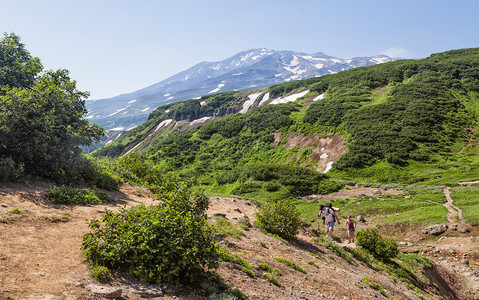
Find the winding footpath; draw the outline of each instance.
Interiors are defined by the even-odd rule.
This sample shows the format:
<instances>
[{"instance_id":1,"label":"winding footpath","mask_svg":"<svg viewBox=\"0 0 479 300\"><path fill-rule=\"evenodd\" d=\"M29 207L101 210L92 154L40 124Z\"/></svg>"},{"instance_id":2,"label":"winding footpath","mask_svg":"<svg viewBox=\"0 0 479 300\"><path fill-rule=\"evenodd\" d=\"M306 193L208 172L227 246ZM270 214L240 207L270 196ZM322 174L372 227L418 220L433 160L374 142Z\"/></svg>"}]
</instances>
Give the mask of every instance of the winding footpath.
<instances>
[{"instance_id":1,"label":"winding footpath","mask_svg":"<svg viewBox=\"0 0 479 300\"><path fill-rule=\"evenodd\" d=\"M449 211L449 212L447 216L447 220L451 223L457 223L456 216L460 224L467 224L465 220L462 215L462 210L458 207L453 204L453 200L450 195L450 187L445 187L443 191L445 197L447 201L447 202L442 205ZM468 185L479 183L479 179L478 181L464 182L459 183L459 185L464 186L470 186Z\"/></svg>"},{"instance_id":2,"label":"winding footpath","mask_svg":"<svg viewBox=\"0 0 479 300\"><path fill-rule=\"evenodd\" d=\"M450 187L446 187L443 191L444 195L446 198L447 202L442 205L449 211L449 212L447 216L447 220L451 223L455 223L457 222L456 217L457 216L459 221L462 225L466 223L462 215L462 210L458 207L454 205L453 204L453 200L450 195Z\"/></svg>"}]
</instances>

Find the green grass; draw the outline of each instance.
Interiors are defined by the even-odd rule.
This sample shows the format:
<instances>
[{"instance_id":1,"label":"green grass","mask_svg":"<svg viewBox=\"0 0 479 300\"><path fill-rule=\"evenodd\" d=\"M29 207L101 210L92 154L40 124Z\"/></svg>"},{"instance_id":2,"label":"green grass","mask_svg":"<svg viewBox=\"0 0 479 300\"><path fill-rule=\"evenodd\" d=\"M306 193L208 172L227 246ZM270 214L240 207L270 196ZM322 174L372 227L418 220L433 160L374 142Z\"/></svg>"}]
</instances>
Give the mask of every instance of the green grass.
<instances>
[{"instance_id":1,"label":"green grass","mask_svg":"<svg viewBox=\"0 0 479 300\"><path fill-rule=\"evenodd\" d=\"M404 222L413 223L437 223L446 222L447 210L442 205L431 202L444 202L443 199L442 191L434 192L428 191L424 193L417 192L407 195L403 194L397 195L383 195L375 197L356 197L343 200L339 200L334 203L334 206L341 208L341 212L339 213L340 219L344 219L346 214L351 214L352 216L363 215L368 215L372 218L376 224L395 223L400 223Z\"/></svg>"},{"instance_id":2,"label":"green grass","mask_svg":"<svg viewBox=\"0 0 479 300\"><path fill-rule=\"evenodd\" d=\"M104 193L84 188L84 189L73 188L69 187L54 187L47 190L46 193L52 203L61 204L98 204L105 203L109 202L113 200L110 196Z\"/></svg>"},{"instance_id":3,"label":"green grass","mask_svg":"<svg viewBox=\"0 0 479 300\"><path fill-rule=\"evenodd\" d=\"M307 271L300 266L295 263L294 262L283 258L275 257L274 260L282 263L286 265L291 267L292 268L305 274L307 274Z\"/></svg>"},{"instance_id":4,"label":"green grass","mask_svg":"<svg viewBox=\"0 0 479 300\"><path fill-rule=\"evenodd\" d=\"M479 225L479 186L474 186L453 187L451 190L451 197L454 201L452 203L462 210L462 214L468 224L475 225Z\"/></svg>"},{"instance_id":5,"label":"green grass","mask_svg":"<svg viewBox=\"0 0 479 300\"><path fill-rule=\"evenodd\" d=\"M233 224L225 218L221 216L214 216L215 221L214 228L215 232L228 236L231 236L240 239L244 236L244 232L241 230L233 226Z\"/></svg>"}]
</instances>

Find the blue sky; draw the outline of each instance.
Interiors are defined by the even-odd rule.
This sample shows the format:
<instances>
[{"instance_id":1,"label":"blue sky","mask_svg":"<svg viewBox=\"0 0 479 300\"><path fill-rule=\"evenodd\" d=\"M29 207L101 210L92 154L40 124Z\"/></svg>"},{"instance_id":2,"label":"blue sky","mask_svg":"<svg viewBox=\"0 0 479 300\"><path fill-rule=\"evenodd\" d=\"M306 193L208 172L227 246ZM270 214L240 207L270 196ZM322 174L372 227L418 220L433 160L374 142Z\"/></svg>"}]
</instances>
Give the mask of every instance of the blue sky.
<instances>
[{"instance_id":1,"label":"blue sky","mask_svg":"<svg viewBox=\"0 0 479 300\"><path fill-rule=\"evenodd\" d=\"M79 90L92 92L90 99L106 98L137 90L160 81L203 61L217 61L225 59L241 51L256 48L262 48L312 53L320 51L332 56L347 58L380 54L408 58L422 58L434 53L455 49L479 47L479 0L444 1L440 0L381 1L371 0L288 0L244 0L240 1L214 0L177 0L173 1L151 0L124 1L120 0L0 0L0 33L13 32L19 35L32 55L40 58L46 69L64 68L70 70L72 79L77 80Z\"/></svg>"}]
</instances>

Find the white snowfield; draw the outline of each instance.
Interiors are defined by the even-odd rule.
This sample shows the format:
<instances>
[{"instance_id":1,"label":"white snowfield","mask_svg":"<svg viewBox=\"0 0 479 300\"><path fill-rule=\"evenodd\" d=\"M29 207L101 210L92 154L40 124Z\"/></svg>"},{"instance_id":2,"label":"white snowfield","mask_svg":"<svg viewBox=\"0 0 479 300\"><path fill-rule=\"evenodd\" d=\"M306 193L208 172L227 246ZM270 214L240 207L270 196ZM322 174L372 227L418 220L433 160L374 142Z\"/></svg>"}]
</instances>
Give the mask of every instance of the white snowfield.
<instances>
[{"instance_id":1,"label":"white snowfield","mask_svg":"<svg viewBox=\"0 0 479 300\"><path fill-rule=\"evenodd\" d=\"M136 99L132 100L127 103L129 104L133 103L137 101Z\"/></svg>"},{"instance_id":2,"label":"white snowfield","mask_svg":"<svg viewBox=\"0 0 479 300\"><path fill-rule=\"evenodd\" d=\"M120 109L112 113L107 116L108 117L112 116L122 111L126 110L128 106L127 107Z\"/></svg>"},{"instance_id":3,"label":"white snowfield","mask_svg":"<svg viewBox=\"0 0 479 300\"><path fill-rule=\"evenodd\" d=\"M262 93L255 93L257 94L252 94L248 96L249 100L248 100L243 103L243 107L241 111L239 112L243 114L248 112L250 108L254 103L256 100L261 94Z\"/></svg>"},{"instance_id":4,"label":"white snowfield","mask_svg":"<svg viewBox=\"0 0 479 300\"><path fill-rule=\"evenodd\" d=\"M328 162L326 166L326 169L321 173L327 173L332 167L333 161L329 162Z\"/></svg>"},{"instance_id":5,"label":"white snowfield","mask_svg":"<svg viewBox=\"0 0 479 300\"><path fill-rule=\"evenodd\" d=\"M222 83L217 85L219 86L215 89L209 92L208 94L219 92L221 88L225 86L225 85L226 84Z\"/></svg>"},{"instance_id":6,"label":"white snowfield","mask_svg":"<svg viewBox=\"0 0 479 300\"><path fill-rule=\"evenodd\" d=\"M160 123L155 130L155 132L159 130L162 127L167 126L174 120L170 119L166 119L168 120L164 120L161 122Z\"/></svg>"},{"instance_id":7,"label":"white snowfield","mask_svg":"<svg viewBox=\"0 0 479 300\"><path fill-rule=\"evenodd\" d=\"M299 98L304 96L305 95L309 92L309 90L305 90L305 91L287 96L283 98L282 97L274 99L270 104L278 104L291 102L295 101Z\"/></svg>"},{"instance_id":8,"label":"white snowfield","mask_svg":"<svg viewBox=\"0 0 479 300\"><path fill-rule=\"evenodd\" d=\"M213 117L211 117L211 116L209 117L205 117L198 119L195 120L191 122L191 125L202 124L206 122Z\"/></svg>"},{"instance_id":9,"label":"white snowfield","mask_svg":"<svg viewBox=\"0 0 479 300\"><path fill-rule=\"evenodd\" d=\"M149 107L146 108L141 110L143 112L147 111L151 108Z\"/></svg>"},{"instance_id":10,"label":"white snowfield","mask_svg":"<svg viewBox=\"0 0 479 300\"><path fill-rule=\"evenodd\" d=\"M270 94L269 92L265 94L259 104L259 106L263 105L264 103L270 99Z\"/></svg>"},{"instance_id":11,"label":"white snowfield","mask_svg":"<svg viewBox=\"0 0 479 300\"><path fill-rule=\"evenodd\" d=\"M323 93L313 99L314 103L315 102L319 100L321 100L325 98L325 93Z\"/></svg>"}]
</instances>

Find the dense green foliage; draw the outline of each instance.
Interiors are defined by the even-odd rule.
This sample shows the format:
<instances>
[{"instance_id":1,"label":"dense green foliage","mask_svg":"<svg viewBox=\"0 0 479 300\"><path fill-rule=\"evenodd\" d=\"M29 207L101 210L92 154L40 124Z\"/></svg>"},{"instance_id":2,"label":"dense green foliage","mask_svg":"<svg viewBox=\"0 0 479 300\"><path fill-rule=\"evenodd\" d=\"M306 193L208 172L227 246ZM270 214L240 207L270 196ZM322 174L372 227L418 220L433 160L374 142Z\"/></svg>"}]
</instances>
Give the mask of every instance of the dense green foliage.
<instances>
[{"instance_id":1,"label":"dense green foliage","mask_svg":"<svg viewBox=\"0 0 479 300\"><path fill-rule=\"evenodd\" d=\"M66 187L54 187L47 190L46 193L49 198L53 203L60 204L98 204L110 202L112 199L110 196L104 193L84 188L82 189Z\"/></svg>"},{"instance_id":2,"label":"dense green foliage","mask_svg":"<svg viewBox=\"0 0 479 300\"><path fill-rule=\"evenodd\" d=\"M241 182L231 193L241 195L251 193L263 189L269 192L276 192L282 190L285 197L291 196L295 196L314 193L325 194L339 190L343 185L328 180L326 175L304 168L291 165L278 165L274 164L268 165L260 165L252 164L245 167L219 173L216 179L219 185L238 182Z\"/></svg>"},{"instance_id":3,"label":"dense green foliage","mask_svg":"<svg viewBox=\"0 0 479 300\"><path fill-rule=\"evenodd\" d=\"M300 214L295 208L294 204L287 200L280 200L278 201L264 204L256 213L257 220L255 225L266 232L276 235L288 241L294 239L299 230L301 223Z\"/></svg>"},{"instance_id":4,"label":"dense green foliage","mask_svg":"<svg viewBox=\"0 0 479 300\"><path fill-rule=\"evenodd\" d=\"M397 246L394 240L382 237L376 229L366 229L358 232L357 237L356 245L357 245L367 250L375 256L376 258L387 261L392 259L396 257L399 253Z\"/></svg>"},{"instance_id":5,"label":"dense green foliage","mask_svg":"<svg viewBox=\"0 0 479 300\"><path fill-rule=\"evenodd\" d=\"M350 135L348 151L335 166L337 169L360 168L374 164L379 159L383 159L392 164L403 166L407 164L408 160L427 161L433 159L435 154L449 155L456 141L467 141L466 128L474 126L477 122L477 111L468 109L477 98L475 94L479 88L479 51L475 49L467 49L433 56L422 61L399 61L367 68L360 68L319 80L324 84L316 88L317 92L326 91L328 95L325 99L311 105L304 117L305 122L344 128ZM375 88L387 86L385 97L380 101L375 101L371 93Z\"/></svg>"},{"instance_id":6,"label":"dense green foliage","mask_svg":"<svg viewBox=\"0 0 479 300\"><path fill-rule=\"evenodd\" d=\"M84 100L89 93L77 90L75 81L71 80L66 70L48 71L41 74L42 66L38 58L32 58L21 42L19 37L13 34L5 34L0 43L0 161L9 163L9 170L16 174L3 179L14 180L20 177L19 171L29 174L38 175L60 181L68 181L70 175L74 176L70 170L76 170L76 164L82 160L80 145L89 145L103 134L103 130L96 125L91 125L83 117L86 112Z\"/></svg>"},{"instance_id":7,"label":"dense green foliage","mask_svg":"<svg viewBox=\"0 0 479 300\"><path fill-rule=\"evenodd\" d=\"M141 149L163 166L183 174L198 176L210 186L210 191L223 193L255 191L253 197L267 193L277 193L276 199L285 196L284 189L274 181L266 185L256 182L245 182L216 186L211 178L219 179L222 173L252 164L285 164L298 165L312 169L318 169L311 147L300 145L289 149L285 145L288 136L323 134L327 136L342 134L347 140L347 151L328 173L331 177L345 179L413 183L426 180L432 183L457 181L453 174L461 175L466 179L475 179L479 162L476 158L479 135L476 130L479 113L479 49L464 49L435 54L423 60L404 60L349 70L336 74L276 85L262 91L274 98L306 89L310 92L306 98L325 92L326 97L309 105L309 101L299 100L293 103L263 106L246 114L231 115L214 120L197 128L183 132L179 129L182 123L174 130L170 128L142 145ZM117 154L130 145L139 143L160 122L170 118L180 121L238 111L238 106L244 99L244 92L231 92L218 94L158 108L141 128L135 129L107 147L104 151ZM449 177L444 181L436 180L440 177ZM281 132L281 141L276 140Z\"/></svg>"},{"instance_id":8,"label":"dense green foliage","mask_svg":"<svg viewBox=\"0 0 479 300\"><path fill-rule=\"evenodd\" d=\"M20 37L12 33L10 34L4 34L4 38L0 40L0 87L8 89L16 87L19 88L24 87L24 88L32 86L38 74L42 71L43 67L39 59L35 57L32 57L25 47L20 41ZM4 91L0 91L1 95Z\"/></svg>"},{"instance_id":9,"label":"dense green foliage","mask_svg":"<svg viewBox=\"0 0 479 300\"><path fill-rule=\"evenodd\" d=\"M83 235L82 248L90 264L122 269L127 271L144 281L153 282L167 282L178 279L195 279L198 275L204 273L202 267L216 267L217 255L212 230L207 223L206 212L208 205L208 198L201 194L193 193L190 187L183 182L171 180L163 185L163 192L158 195L161 203L147 207L139 206L129 209L121 209L118 214L106 209L100 220L93 220L88 224L92 231Z\"/></svg>"}]
</instances>

